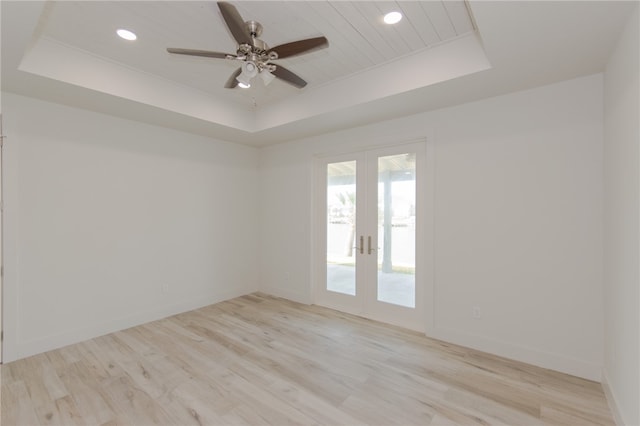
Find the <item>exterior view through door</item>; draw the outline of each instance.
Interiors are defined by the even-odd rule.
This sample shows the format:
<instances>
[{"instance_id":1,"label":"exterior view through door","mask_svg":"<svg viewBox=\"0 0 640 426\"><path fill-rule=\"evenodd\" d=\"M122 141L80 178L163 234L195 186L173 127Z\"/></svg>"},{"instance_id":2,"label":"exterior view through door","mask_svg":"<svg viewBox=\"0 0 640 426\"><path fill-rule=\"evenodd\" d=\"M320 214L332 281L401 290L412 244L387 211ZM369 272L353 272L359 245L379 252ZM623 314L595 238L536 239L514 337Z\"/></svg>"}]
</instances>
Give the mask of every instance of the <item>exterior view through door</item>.
<instances>
[{"instance_id":1,"label":"exterior view through door","mask_svg":"<svg viewBox=\"0 0 640 426\"><path fill-rule=\"evenodd\" d=\"M318 174L317 189L319 205L317 223L319 252L317 256L319 282L316 286L316 300L318 304L369 318L424 331L424 308L421 298L423 294L417 260L421 252L421 230L420 179L425 147L423 142L325 158L318 162Z\"/></svg>"}]
</instances>

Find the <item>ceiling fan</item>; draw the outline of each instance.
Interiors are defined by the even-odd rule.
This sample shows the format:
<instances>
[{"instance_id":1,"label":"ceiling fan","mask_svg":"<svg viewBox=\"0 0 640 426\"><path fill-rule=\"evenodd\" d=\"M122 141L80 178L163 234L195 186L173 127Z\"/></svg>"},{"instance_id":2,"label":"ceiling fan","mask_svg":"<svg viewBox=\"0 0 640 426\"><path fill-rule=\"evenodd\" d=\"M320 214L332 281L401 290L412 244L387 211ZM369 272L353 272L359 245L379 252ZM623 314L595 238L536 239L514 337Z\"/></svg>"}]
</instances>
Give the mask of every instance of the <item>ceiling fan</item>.
<instances>
[{"instance_id":1,"label":"ceiling fan","mask_svg":"<svg viewBox=\"0 0 640 426\"><path fill-rule=\"evenodd\" d=\"M323 36L290 42L271 48L259 38L262 32L262 25L256 21L244 21L235 6L226 2L217 2L219 8L226 24L238 44L236 54L230 54L212 51L177 48L167 48L168 53L224 59L228 59L241 61L242 65L230 77L224 87L229 88L234 88L239 85L249 88L251 79L259 75L267 86L274 78L278 78L298 88L306 86L307 82L297 75L280 65L273 64L272 61L311 52L328 46L328 40Z\"/></svg>"}]
</instances>

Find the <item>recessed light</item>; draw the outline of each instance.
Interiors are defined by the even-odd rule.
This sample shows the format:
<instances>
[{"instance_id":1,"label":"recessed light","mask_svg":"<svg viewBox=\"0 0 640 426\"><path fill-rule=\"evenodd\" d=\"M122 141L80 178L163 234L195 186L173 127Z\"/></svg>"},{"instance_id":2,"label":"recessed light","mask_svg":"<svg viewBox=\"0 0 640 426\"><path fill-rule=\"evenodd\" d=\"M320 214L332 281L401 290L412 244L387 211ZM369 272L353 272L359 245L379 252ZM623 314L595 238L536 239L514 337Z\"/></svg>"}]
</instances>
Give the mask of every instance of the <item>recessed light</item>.
<instances>
[{"instance_id":1,"label":"recessed light","mask_svg":"<svg viewBox=\"0 0 640 426\"><path fill-rule=\"evenodd\" d=\"M249 88L252 86L249 84L242 83L238 83L238 85L239 87L244 89Z\"/></svg>"},{"instance_id":2,"label":"recessed light","mask_svg":"<svg viewBox=\"0 0 640 426\"><path fill-rule=\"evenodd\" d=\"M387 24L395 24L399 22L402 18L402 14L399 12L395 11L387 13L384 17L384 22Z\"/></svg>"},{"instance_id":3,"label":"recessed light","mask_svg":"<svg viewBox=\"0 0 640 426\"><path fill-rule=\"evenodd\" d=\"M126 40L132 41L137 39L137 38L136 34L128 30L124 29L119 29L116 31L117 35Z\"/></svg>"}]
</instances>

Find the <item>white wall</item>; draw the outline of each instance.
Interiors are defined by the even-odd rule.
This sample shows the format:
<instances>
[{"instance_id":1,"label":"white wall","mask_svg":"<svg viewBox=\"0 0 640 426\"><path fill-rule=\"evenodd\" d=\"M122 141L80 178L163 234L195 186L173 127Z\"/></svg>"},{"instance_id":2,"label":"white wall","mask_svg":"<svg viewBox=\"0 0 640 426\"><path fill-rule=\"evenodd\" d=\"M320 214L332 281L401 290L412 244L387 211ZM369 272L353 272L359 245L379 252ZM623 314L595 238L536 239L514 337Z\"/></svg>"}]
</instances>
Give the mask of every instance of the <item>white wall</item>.
<instances>
[{"instance_id":1,"label":"white wall","mask_svg":"<svg viewBox=\"0 0 640 426\"><path fill-rule=\"evenodd\" d=\"M605 349L604 384L618 424L640 425L640 248L640 123L640 101L639 68L640 34L639 29L640 13L637 6L608 62L604 76L604 90L605 142L604 146L605 218L605 260L604 291L605 313Z\"/></svg>"},{"instance_id":2,"label":"white wall","mask_svg":"<svg viewBox=\"0 0 640 426\"><path fill-rule=\"evenodd\" d=\"M256 279L254 240L256 229L256 188L257 150L250 148L10 94L3 94L2 107L7 138L4 151L5 195L5 362L11 360L254 291Z\"/></svg>"},{"instance_id":3,"label":"white wall","mask_svg":"<svg viewBox=\"0 0 640 426\"><path fill-rule=\"evenodd\" d=\"M432 336L595 380L601 378L603 321L602 290L602 75L595 75L514 94L266 148L260 156L261 256L261 290L304 302L311 302L311 236L312 158L316 154L411 140L431 135L435 153L435 269L434 312L429 312L435 326L427 332ZM483 319L472 319L472 306L481 306Z\"/></svg>"}]
</instances>

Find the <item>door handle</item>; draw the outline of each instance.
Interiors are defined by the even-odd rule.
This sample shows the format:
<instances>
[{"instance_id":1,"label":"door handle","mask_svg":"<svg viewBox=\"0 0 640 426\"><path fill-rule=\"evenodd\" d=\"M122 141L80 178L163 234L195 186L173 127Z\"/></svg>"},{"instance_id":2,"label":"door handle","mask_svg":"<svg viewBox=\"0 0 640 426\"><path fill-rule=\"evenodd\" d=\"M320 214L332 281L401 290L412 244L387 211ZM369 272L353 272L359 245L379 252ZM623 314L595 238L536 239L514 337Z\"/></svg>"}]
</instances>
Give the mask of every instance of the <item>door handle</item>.
<instances>
[{"instance_id":1,"label":"door handle","mask_svg":"<svg viewBox=\"0 0 640 426\"><path fill-rule=\"evenodd\" d=\"M360 254L363 254L364 252L364 237L362 236L360 236Z\"/></svg>"},{"instance_id":2,"label":"door handle","mask_svg":"<svg viewBox=\"0 0 640 426\"><path fill-rule=\"evenodd\" d=\"M373 250L374 251L376 250L372 248L372 237L370 236L368 236L368 253L369 255L372 254Z\"/></svg>"}]
</instances>

